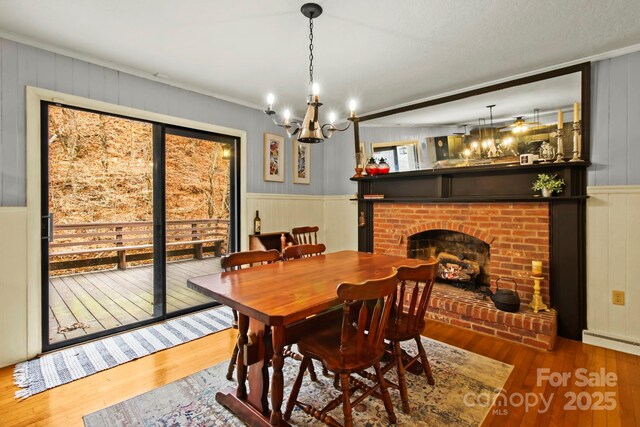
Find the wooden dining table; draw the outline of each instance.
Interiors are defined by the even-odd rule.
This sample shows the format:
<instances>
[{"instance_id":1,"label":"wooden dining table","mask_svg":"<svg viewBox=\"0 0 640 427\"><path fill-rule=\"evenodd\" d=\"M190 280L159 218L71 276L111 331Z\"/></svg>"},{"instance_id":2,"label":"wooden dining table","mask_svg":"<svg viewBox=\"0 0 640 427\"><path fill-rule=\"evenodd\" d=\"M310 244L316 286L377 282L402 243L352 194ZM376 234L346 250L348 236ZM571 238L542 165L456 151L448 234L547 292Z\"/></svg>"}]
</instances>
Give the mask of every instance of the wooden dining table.
<instances>
[{"instance_id":1,"label":"wooden dining table","mask_svg":"<svg viewBox=\"0 0 640 427\"><path fill-rule=\"evenodd\" d=\"M192 278L188 280L188 286L238 311L238 337L239 353L237 367L237 387L230 387L217 393L216 400L230 410L246 423L253 426L290 425L283 420L281 408L284 390L283 371L284 360L283 351L285 346L294 342L306 332L326 322L341 304L336 293L337 285L343 282L359 283L364 281L389 275L393 267L420 265L424 261L402 257L353 251L342 251L323 255ZM273 370L270 379L268 373L269 363ZM270 408L268 398L269 384L271 388Z\"/></svg>"}]
</instances>

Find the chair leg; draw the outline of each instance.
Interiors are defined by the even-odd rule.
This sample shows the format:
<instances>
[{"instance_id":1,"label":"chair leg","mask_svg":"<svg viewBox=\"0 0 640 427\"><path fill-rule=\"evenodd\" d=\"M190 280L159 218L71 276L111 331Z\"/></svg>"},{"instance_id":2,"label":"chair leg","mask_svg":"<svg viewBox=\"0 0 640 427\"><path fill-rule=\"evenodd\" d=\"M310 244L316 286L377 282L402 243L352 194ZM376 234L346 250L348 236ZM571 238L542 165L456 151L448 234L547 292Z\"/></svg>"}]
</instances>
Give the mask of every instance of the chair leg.
<instances>
[{"instance_id":1,"label":"chair leg","mask_svg":"<svg viewBox=\"0 0 640 427\"><path fill-rule=\"evenodd\" d=\"M428 384L433 385L435 384L435 382L429 362L427 357L426 352L422 344L420 337L416 337L415 340L419 353L420 357L424 370L426 376L428 380Z\"/></svg>"},{"instance_id":2,"label":"chair leg","mask_svg":"<svg viewBox=\"0 0 640 427\"><path fill-rule=\"evenodd\" d=\"M402 402L402 409L404 413L409 414L410 412L410 408L406 380L406 375L405 370L402 359L403 357L400 345L400 343L396 341L397 342L393 342L393 352L395 356L396 362L396 367L398 380L398 384Z\"/></svg>"},{"instance_id":3,"label":"chair leg","mask_svg":"<svg viewBox=\"0 0 640 427\"><path fill-rule=\"evenodd\" d=\"M349 378L349 374L341 373L340 375L340 379L343 396L343 403L344 423L344 427L353 427L352 411L350 397Z\"/></svg>"},{"instance_id":4,"label":"chair leg","mask_svg":"<svg viewBox=\"0 0 640 427\"><path fill-rule=\"evenodd\" d=\"M289 420L293 409L296 403L301 386L302 381L305 373L312 358L307 357L303 357L299 370L298 374L296 378L289 397L283 417L285 421Z\"/></svg>"},{"instance_id":5,"label":"chair leg","mask_svg":"<svg viewBox=\"0 0 640 427\"><path fill-rule=\"evenodd\" d=\"M389 418L390 423L396 424L397 420L394 410L392 402L388 391L386 382L382 373L379 362L374 365L374 368L380 385L380 389L382 397L383 402Z\"/></svg>"},{"instance_id":6,"label":"chair leg","mask_svg":"<svg viewBox=\"0 0 640 427\"><path fill-rule=\"evenodd\" d=\"M229 362L228 371L226 377L229 381L233 380L233 374L236 364L238 353L238 347L237 342L234 347L233 352L231 358Z\"/></svg>"},{"instance_id":7,"label":"chair leg","mask_svg":"<svg viewBox=\"0 0 640 427\"><path fill-rule=\"evenodd\" d=\"M317 376L315 371L313 362L310 362L308 366L308 370L310 377L311 381L316 382L317 380Z\"/></svg>"}]
</instances>

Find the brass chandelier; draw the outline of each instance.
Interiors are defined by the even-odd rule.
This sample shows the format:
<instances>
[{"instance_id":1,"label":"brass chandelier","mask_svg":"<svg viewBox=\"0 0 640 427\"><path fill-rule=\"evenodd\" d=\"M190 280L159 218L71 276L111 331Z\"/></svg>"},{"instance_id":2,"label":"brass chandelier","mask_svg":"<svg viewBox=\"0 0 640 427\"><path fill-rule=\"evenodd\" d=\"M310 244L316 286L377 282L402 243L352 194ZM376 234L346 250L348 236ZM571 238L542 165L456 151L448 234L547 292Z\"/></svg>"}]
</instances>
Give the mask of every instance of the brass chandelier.
<instances>
[{"instance_id":1,"label":"brass chandelier","mask_svg":"<svg viewBox=\"0 0 640 427\"><path fill-rule=\"evenodd\" d=\"M334 112L329 114L329 122L321 125L319 121L319 107L323 105L319 100L319 85L313 81L313 19L319 17L323 11L320 5L313 3L306 3L301 8L302 14L309 19L309 85L312 93L307 97L307 110L303 120L291 119L291 112L285 109L282 122L276 119L276 111L273 110L273 104L275 99L274 95L270 93L267 97L267 108L264 112L272 118L274 124L285 129L289 137L296 135L299 142L308 143L320 143L327 139L331 138L334 131L344 131L348 129L353 121L357 119L355 112L356 104L354 100L349 101L350 116L347 120L350 122L343 128L339 128L334 125L336 117Z\"/></svg>"}]
</instances>

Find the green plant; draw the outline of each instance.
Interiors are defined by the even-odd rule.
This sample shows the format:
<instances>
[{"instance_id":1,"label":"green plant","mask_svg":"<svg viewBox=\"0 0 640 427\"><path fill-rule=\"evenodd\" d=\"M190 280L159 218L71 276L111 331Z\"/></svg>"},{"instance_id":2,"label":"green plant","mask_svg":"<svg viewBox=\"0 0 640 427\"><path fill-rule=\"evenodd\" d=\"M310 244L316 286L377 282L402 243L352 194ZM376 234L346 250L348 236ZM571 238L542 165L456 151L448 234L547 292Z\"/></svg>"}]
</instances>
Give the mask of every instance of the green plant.
<instances>
[{"instance_id":1,"label":"green plant","mask_svg":"<svg viewBox=\"0 0 640 427\"><path fill-rule=\"evenodd\" d=\"M547 189L552 192L561 193L562 189L565 184L563 179L557 177L557 175L545 174L538 174L538 178L533 184L532 189L536 191Z\"/></svg>"}]
</instances>

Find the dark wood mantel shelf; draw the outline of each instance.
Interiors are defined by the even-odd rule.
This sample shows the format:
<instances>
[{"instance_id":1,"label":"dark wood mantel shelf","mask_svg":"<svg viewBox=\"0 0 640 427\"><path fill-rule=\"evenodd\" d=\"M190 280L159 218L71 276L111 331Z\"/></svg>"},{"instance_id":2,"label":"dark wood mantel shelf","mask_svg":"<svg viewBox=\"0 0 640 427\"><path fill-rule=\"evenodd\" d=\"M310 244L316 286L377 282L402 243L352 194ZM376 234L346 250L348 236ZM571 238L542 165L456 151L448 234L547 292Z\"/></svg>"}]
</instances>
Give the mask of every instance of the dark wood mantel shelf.
<instances>
[{"instance_id":1,"label":"dark wood mantel shelf","mask_svg":"<svg viewBox=\"0 0 640 427\"><path fill-rule=\"evenodd\" d=\"M572 200L586 199L590 196L584 195L580 196L558 197L544 197L533 195L531 196L516 196L494 197L455 198L427 198L415 197L393 198L374 198L376 199L355 198L349 199L352 201L380 203L465 203L482 203L505 202L552 202L556 200Z\"/></svg>"}]
</instances>

